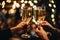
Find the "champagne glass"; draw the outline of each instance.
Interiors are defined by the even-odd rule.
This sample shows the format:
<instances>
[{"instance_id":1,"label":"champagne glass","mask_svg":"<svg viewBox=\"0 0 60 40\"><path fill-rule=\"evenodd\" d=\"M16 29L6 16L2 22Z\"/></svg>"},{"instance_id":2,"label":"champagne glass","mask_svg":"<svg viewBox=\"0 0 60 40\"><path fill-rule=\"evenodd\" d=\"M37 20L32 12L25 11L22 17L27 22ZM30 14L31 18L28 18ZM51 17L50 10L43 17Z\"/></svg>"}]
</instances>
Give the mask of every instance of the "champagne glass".
<instances>
[{"instance_id":1,"label":"champagne glass","mask_svg":"<svg viewBox=\"0 0 60 40\"><path fill-rule=\"evenodd\" d=\"M42 25L40 23L45 20L46 15L46 11L43 9L41 8L43 7L38 7L37 9L34 13L33 20L33 21L36 25L36 28L39 28L39 25ZM36 12L37 11L38 11L37 14L36 16ZM37 20L36 21L36 19L37 19Z\"/></svg>"},{"instance_id":2,"label":"champagne glass","mask_svg":"<svg viewBox=\"0 0 60 40\"><path fill-rule=\"evenodd\" d=\"M38 13L37 18L38 16L37 21L38 25L39 24L43 21L44 21L46 16L46 12L44 8L43 10L42 7L38 7Z\"/></svg>"},{"instance_id":3,"label":"champagne glass","mask_svg":"<svg viewBox=\"0 0 60 40\"><path fill-rule=\"evenodd\" d=\"M29 24L32 18L32 12L29 6L28 9L25 9L24 12L25 13L24 16L26 19L26 21L24 21L28 24ZM24 29L26 33L21 35L22 38L30 38L30 36L27 32L27 26L29 25L25 25L24 28Z\"/></svg>"}]
</instances>

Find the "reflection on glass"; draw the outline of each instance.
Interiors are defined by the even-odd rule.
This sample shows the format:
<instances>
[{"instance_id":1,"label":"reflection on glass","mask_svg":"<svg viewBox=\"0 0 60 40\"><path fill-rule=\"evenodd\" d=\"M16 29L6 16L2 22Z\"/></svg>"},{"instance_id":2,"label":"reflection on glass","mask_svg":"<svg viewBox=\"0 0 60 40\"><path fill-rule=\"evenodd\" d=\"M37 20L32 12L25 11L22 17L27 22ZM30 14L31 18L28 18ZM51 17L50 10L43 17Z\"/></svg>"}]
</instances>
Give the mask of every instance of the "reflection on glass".
<instances>
[{"instance_id":1,"label":"reflection on glass","mask_svg":"<svg viewBox=\"0 0 60 40\"><path fill-rule=\"evenodd\" d=\"M41 8L43 7L38 7L37 10L34 11L34 16L33 20L34 18L33 22L37 25L38 25L43 21L44 21L46 15L46 11L43 9Z\"/></svg>"},{"instance_id":2,"label":"reflection on glass","mask_svg":"<svg viewBox=\"0 0 60 40\"><path fill-rule=\"evenodd\" d=\"M33 8L29 7L28 8L23 10L23 20L26 19L25 22L27 22L27 24L30 22L32 18L32 9ZM30 36L27 32L28 30L27 29L27 25L24 27L26 33L21 35L22 38L30 38Z\"/></svg>"}]
</instances>

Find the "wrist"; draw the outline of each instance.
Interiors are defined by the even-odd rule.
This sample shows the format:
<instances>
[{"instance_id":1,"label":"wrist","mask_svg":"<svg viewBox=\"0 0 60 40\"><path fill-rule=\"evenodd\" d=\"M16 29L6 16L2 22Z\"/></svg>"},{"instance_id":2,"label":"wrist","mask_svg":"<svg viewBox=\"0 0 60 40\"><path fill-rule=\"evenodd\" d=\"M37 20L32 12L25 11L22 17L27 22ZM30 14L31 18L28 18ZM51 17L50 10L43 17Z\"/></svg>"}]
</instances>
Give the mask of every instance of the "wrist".
<instances>
[{"instance_id":1,"label":"wrist","mask_svg":"<svg viewBox=\"0 0 60 40\"><path fill-rule=\"evenodd\" d=\"M10 28L11 31L13 32L13 31L18 29L22 29L22 27L19 27L18 26Z\"/></svg>"}]
</instances>

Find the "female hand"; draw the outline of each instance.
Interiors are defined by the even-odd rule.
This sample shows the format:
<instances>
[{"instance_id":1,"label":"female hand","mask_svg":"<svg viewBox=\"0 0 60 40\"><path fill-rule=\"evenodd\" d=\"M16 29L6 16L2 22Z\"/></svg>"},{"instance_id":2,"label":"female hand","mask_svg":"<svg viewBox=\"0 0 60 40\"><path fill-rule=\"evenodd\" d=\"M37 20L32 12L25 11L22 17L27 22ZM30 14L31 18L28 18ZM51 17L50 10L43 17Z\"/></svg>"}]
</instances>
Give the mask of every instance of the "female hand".
<instances>
[{"instance_id":1,"label":"female hand","mask_svg":"<svg viewBox=\"0 0 60 40\"><path fill-rule=\"evenodd\" d=\"M47 33L46 32L40 24L39 28L36 29L37 34L41 37L42 37L43 40L49 40L47 36Z\"/></svg>"}]
</instances>

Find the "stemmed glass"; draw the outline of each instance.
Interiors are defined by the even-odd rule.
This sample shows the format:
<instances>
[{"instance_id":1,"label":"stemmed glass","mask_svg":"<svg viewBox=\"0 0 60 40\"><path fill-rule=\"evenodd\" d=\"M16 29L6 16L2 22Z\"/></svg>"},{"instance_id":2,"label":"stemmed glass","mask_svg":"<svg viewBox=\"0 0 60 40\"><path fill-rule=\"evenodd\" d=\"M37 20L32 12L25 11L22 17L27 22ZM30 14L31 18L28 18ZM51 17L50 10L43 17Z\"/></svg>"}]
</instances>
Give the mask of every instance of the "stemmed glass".
<instances>
[{"instance_id":1,"label":"stemmed glass","mask_svg":"<svg viewBox=\"0 0 60 40\"><path fill-rule=\"evenodd\" d=\"M43 21L45 20L46 14L46 10L42 9L42 7L38 7L37 10L38 10L37 15L36 17L37 21L34 21L36 25L38 25Z\"/></svg>"},{"instance_id":2,"label":"stemmed glass","mask_svg":"<svg viewBox=\"0 0 60 40\"><path fill-rule=\"evenodd\" d=\"M42 10L38 9L38 18L37 22L40 23L45 20L46 14L46 12L43 8Z\"/></svg>"},{"instance_id":3,"label":"stemmed glass","mask_svg":"<svg viewBox=\"0 0 60 40\"><path fill-rule=\"evenodd\" d=\"M40 23L45 20L46 15L46 11L40 7L36 8L38 9L34 12L36 15L36 11L37 11L38 11L36 17L34 14L33 18L33 22L36 24L36 28L39 28L39 25L42 25ZM36 21L36 19L37 19L37 20ZM38 38L38 35L37 36Z\"/></svg>"},{"instance_id":4,"label":"stemmed glass","mask_svg":"<svg viewBox=\"0 0 60 40\"><path fill-rule=\"evenodd\" d=\"M23 16L24 14L24 19L27 19L24 21L28 24L29 24L32 18L32 11L31 7L26 8L28 9L24 9L24 13ZM26 33L21 35L22 38L30 38L30 36L27 32L27 26L29 25L25 25L24 28L24 29Z\"/></svg>"}]
</instances>

